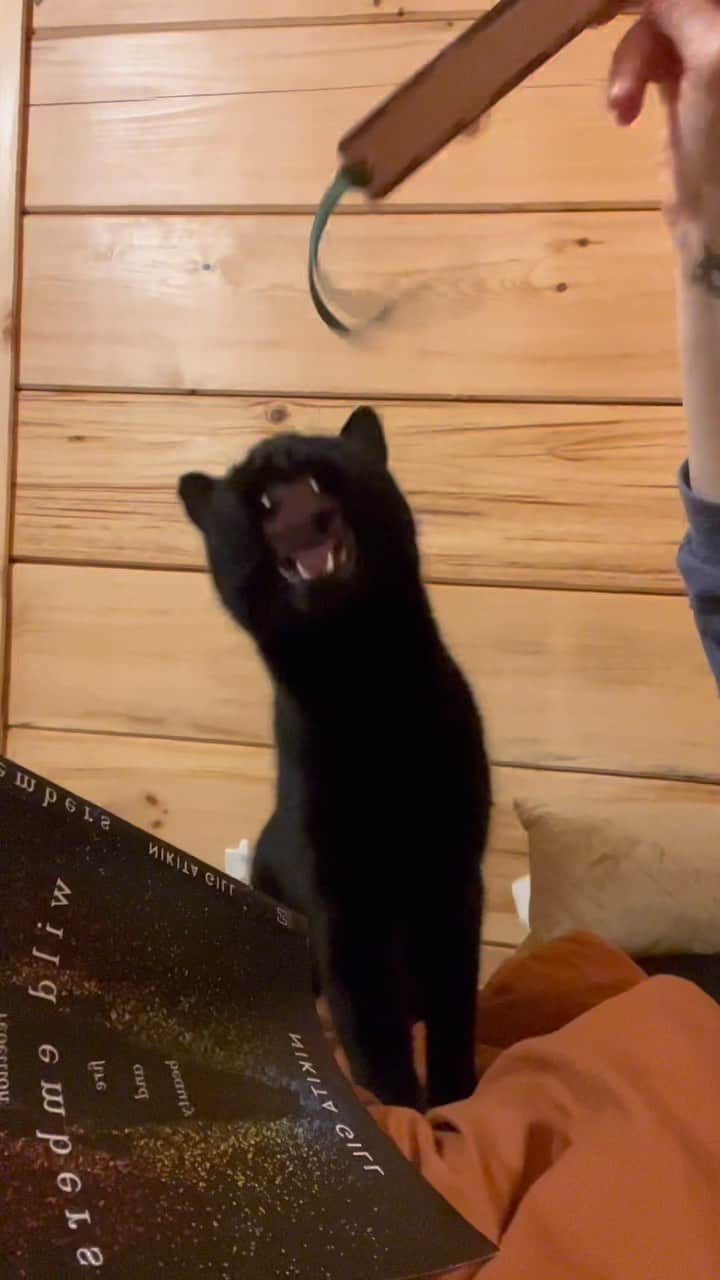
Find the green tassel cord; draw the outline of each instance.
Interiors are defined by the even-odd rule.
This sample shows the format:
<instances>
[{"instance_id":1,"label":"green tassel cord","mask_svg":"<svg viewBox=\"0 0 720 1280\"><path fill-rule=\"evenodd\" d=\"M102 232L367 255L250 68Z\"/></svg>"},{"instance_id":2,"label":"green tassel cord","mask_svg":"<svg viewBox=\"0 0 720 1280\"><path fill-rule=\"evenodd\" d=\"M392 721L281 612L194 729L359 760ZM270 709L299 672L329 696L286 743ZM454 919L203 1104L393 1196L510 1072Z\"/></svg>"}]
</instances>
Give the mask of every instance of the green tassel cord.
<instances>
[{"instance_id":1,"label":"green tassel cord","mask_svg":"<svg viewBox=\"0 0 720 1280\"><path fill-rule=\"evenodd\" d=\"M333 293L332 287L323 278L319 261L320 246L330 218L348 192L365 187L369 181L369 176L364 169L351 167L340 170L322 199L316 213L311 231L309 249L308 275L310 294L318 314L330 330L345 337L359 332L384 319L391 309L390 304L385 305L374 315L351 326L339 318L323 295L323 288L326 293Z\"/></svg>"}]
</instances>

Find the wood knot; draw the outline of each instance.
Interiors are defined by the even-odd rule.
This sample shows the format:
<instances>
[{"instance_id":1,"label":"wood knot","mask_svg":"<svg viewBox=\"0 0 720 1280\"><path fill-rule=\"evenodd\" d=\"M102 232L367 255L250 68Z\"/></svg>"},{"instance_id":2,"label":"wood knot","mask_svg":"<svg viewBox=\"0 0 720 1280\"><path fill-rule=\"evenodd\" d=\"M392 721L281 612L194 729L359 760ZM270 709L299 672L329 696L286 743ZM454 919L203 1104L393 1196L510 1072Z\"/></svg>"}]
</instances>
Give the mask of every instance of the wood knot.
<instances>
[{"instance_id":1,"label":"wood knot","mask_svg":"<svg viewBox=\"0 0 720 1280\"><path fill-rule=\"evenodd\" d=\"M282 405L275 405L270 410L268 414L269 421L274 425L279 425L285 422L288 417L288 411L286 407Z\"/></svg>"}]
</instances>

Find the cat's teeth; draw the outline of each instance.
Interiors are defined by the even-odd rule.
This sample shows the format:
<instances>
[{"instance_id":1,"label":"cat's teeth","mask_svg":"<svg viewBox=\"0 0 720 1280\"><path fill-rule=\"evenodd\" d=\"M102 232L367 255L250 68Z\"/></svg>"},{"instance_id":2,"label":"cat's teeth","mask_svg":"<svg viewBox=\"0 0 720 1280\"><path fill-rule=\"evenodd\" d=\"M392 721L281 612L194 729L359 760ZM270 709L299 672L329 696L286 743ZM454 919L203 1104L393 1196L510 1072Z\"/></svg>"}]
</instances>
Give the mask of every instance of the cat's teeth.
<instances>
[{"instance_id":1,"label":"cat's teeth","mask_svg":"<svg viewBox=\"0 0 720 1280\"><path fill-rule=\"evenodd\" d=\"M296 560L296 568L299 575L303 580L310 580L311 575L305 568L300 560Z\"/></svg>"},{"instance_id":2,"label":"cat's teeth","mask_svg":"<svg viewBox=\"0 0 720 1280\"><path fill-rule=\"evenodd\" d=\"M335 566L335 557L334 552L332 549L328 551L326 566L326 573L329 574L333 573Z\"/></svg>"}]
</instances>

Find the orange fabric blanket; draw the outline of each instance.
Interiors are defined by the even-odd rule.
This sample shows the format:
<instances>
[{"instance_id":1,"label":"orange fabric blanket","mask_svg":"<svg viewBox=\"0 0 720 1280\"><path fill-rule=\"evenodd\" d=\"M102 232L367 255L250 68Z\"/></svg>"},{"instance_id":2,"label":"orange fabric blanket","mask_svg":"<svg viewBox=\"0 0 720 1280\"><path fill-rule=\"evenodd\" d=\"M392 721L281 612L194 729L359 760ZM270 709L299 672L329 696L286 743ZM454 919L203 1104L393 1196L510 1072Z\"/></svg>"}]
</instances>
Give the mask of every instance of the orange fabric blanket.
<instances>
[{"instance_id":1,"label":"orange fabric blanket","mask_svg":"<svg viewBox=\"0 0 720 1280\"><path fill-rule=\"evenodd\" d=\"M479 995L479 1063L488 1066L472 1098L423 1116L408 1110L383 1107L365 1097L378 1123L442 1196L500 1247L497 1257L474 1275L483 1280L715 1280L720 1274L720 1008L690 983L667 977L648 978L624 955L589 935L574 935L504 965Z\"/></svg>"}]
</instances>

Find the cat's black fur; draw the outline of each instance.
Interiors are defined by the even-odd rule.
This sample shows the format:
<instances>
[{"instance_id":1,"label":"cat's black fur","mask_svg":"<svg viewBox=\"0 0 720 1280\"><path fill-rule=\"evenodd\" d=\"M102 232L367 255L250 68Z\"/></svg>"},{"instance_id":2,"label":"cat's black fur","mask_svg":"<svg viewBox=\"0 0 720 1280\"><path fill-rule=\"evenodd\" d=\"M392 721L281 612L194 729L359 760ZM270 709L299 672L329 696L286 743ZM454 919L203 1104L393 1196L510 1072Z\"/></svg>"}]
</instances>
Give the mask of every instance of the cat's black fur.
<instances>
[{"instance_id":1,"label":"cat's black fur","mask_svg":"<svg viewBox=\"0 0 720 1280\"><path fill-rule=\"evenodd\" d=\"M407 503L389 473L382 425L372 410L359 409L335 438L283 435L261 443L221 481L192 472L181 479L179 491L190 517L203 533L214 582L227 609L254 639L274 681L278 775L276 808L257 845L253 885L308 916L319 978L356 1078L386 1102L416 1106L421 1100L410 1047L412 1018L426 1021L428 1048L428 1104L466 1097L474 1088L473 1039L482 894L480 868L490 811L490 783L481 722L467 683L441 640L421 579L413 520Z\"/></svg>"}]
</instances>

